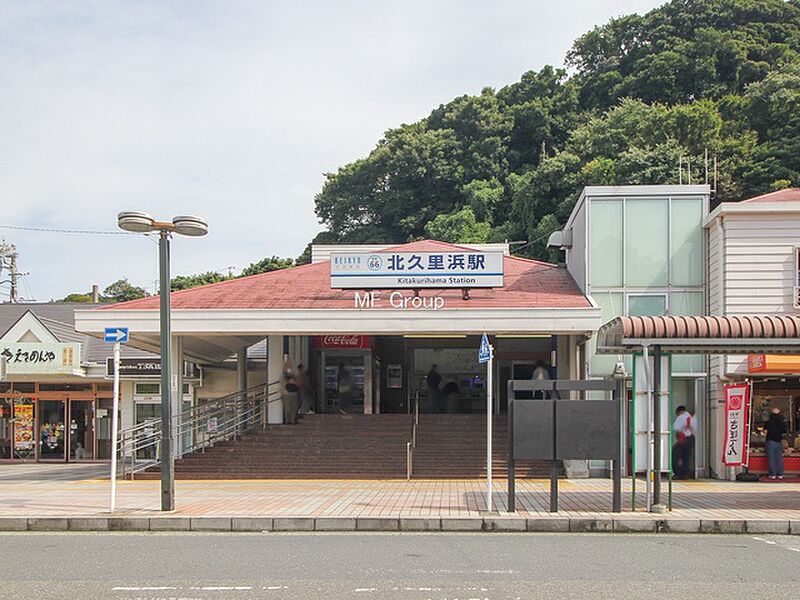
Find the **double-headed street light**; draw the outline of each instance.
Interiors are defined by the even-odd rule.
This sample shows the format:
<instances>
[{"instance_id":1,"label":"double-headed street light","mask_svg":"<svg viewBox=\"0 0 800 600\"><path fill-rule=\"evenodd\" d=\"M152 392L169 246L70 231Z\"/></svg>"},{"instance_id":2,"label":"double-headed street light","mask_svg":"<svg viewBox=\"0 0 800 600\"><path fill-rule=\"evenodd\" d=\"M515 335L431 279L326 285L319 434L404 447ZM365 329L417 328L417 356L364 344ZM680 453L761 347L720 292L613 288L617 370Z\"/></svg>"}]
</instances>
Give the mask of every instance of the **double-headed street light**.
<instances>
[{"instance_id":1,"label":"double-headed street light","mask_svg":"<svg viewBox=\"0 0 800 600\"><path fill-rule=\"evenodd\" d=\"M171 511L175 509L174 461L172 444L171 363L170 267L169 246L169 237L173 233L194 237L207 235L208 229L206 221L196 216L177 216L170 222L159 222L145 212L120 212L118 216L118 226L123 230L139 233L159 232L160 294L160 335L161 357L161 413L162 429L161 452L161 511ZM182 390L175 392L180 395Z\"/></svg>"}]
</instances>

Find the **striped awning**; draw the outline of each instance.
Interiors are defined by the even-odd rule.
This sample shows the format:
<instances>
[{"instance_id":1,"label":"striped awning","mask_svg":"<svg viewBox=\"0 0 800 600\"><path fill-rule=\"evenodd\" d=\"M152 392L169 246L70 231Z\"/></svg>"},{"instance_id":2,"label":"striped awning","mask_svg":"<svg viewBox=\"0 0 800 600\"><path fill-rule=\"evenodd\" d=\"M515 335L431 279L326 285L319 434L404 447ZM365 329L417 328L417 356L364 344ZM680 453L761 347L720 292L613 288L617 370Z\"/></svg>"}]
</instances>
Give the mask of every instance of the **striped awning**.
<instances>
[{"instance_id":1,"label":"striped awning","mask_svg":"<svg viewBox=\"0 0 800 600\"><path fill-rule=\"evenodd\" d=\"M619 317L602 326L597 335L597 352L603 354L626 354L641 351L642 346L660 346L664 353L693 354L800 354L800 318L792 315L741 315L737 316L673 316Z\"/></svg>"}]
</instances>

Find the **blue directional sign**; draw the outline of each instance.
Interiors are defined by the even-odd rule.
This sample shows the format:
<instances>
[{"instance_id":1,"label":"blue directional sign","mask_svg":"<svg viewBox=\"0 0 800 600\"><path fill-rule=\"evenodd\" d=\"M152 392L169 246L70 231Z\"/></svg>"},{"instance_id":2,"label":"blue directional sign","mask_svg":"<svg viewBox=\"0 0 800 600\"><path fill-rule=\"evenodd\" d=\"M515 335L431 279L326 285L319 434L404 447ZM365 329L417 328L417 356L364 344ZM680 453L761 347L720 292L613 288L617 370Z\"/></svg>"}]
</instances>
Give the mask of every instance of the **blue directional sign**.
<instances>
[{"instance_id":1,"label":"blue directional sign","mask_svg":"<svg viewBox=\"0 0 800 600\"><path fill-rule=\"evenodd\" d=\"M104 329L104 341L110 343L125 343L129 341L129 329L126 327L108 327Z\"/></svg>"},{"instance_id":2,"label":"blue directional sign","mask_svg":"<svg viewBox=\"0 0 800 600\"><path fill-rule=\"evenodd\" d=\"M491 348L487 337L485 333L482 336L479 351L478 359L480 363L487 363L491 358Z\"/></svg>"}]
</instances>

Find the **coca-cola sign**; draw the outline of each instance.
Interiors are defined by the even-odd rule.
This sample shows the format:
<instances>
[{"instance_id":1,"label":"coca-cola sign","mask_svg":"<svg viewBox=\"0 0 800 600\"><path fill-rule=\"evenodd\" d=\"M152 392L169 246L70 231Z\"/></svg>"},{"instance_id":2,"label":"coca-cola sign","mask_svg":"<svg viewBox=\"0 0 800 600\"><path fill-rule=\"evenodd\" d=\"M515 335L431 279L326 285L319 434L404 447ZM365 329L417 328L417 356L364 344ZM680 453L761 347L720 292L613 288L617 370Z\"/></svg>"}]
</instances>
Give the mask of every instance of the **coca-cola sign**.
<instances>
[{"instance_id":1,"label":"coca-cola sign","mask_svg":"<svg viewBox=\"0 0 800 600\"><path fill-rule=\"evenodd\" d=\"M313 341L314 348L329 349L366 349L371 347L371 336L361 335L356 335L339 334L335 335L314 336Z\"/></svg>"}]
</instances>

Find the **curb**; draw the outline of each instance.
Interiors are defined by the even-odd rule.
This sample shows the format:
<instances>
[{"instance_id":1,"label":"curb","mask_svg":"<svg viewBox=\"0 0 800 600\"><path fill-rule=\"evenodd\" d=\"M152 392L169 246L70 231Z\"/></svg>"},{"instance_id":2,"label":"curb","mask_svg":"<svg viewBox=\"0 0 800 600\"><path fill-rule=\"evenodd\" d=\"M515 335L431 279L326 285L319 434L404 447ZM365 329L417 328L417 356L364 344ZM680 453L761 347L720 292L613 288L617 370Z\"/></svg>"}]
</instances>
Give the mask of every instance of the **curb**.
<instances>
[{"instance_id":1,"label":"curb","mask_svg":"<svg viewBox=\"0 0 800 600\"><path fill-rule=\"evenodd\" d=\"M500 516L447 518L410 517L195 517L170 515L151 517L0 517L0 532L108 532L298 532L462 532L615 533L658 533L769 534L800 535L800 522L776 519L697 519L637 517L630 515L587 517L572 517L555 515L543 517Z\"/></svg>"}]
</instances>

